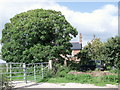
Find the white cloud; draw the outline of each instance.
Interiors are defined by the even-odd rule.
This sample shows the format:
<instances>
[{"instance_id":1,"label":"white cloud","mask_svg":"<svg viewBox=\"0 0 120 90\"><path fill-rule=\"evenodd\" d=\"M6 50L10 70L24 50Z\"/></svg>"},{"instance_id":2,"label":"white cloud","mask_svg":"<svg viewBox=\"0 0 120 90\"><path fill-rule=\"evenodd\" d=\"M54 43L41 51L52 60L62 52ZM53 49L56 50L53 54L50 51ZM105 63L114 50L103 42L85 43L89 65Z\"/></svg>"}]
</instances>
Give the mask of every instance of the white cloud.
<instances>
[{"instance_id":1,"label":"white cloud","mask_svg":"<svg viewBox=\"0 0 120 90\"><path fill-rule=\"evenodd\" d=\"M57 11L61 11L64 16L65 14L66 19L77 29L79 33L83 33L83 40L84 44L90 40L92 39L92 35L94 34L104 40L112 36L117 35L118 25L118 21L116 14L117 16L117 7L116 7L113 5L106 5L100 8L101 9L94 10L94 11L90 13L86 12L81 12L73 11L68 8L64 6L61 6L55 2L43 2L36 0L33 3L32 1L34 0L29 0L29 3L28 0L12 0L15 2L7 2L10 0L2 0L2 4L0 4L0 8L3 8L1 9L0 10L0 17L2 17L2 20L0 20L3 24L1 25L3 25L10 20L9 19L13 17L14 15L19 13L22 12L32 9L44 8L45 9L52 9ZM71 41L78 41L78 36ZM44 0L47 1L49 0ZM19 1L21 2L18 2Z\"/></svg>"},{"instance_id":2,"label":"white cloud","mask_svg":"<svg viewBox=\"0 0 120 90\"><path fill-rule=\"evenodd\" d=\"M3 3L12 3L10 2L19 3L24 3L22 2L26 3L33 2L31 3L36 2L55 2L57 0L1 0L0 2Z\"/></svg>"}]
</instances>

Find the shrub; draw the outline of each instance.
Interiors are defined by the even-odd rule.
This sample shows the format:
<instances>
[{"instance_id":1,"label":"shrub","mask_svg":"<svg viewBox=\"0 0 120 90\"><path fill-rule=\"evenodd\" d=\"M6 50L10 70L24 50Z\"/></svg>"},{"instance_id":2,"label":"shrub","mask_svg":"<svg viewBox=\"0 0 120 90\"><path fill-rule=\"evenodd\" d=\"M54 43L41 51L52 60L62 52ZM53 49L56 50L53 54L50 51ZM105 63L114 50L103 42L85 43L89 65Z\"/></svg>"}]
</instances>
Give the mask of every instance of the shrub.
<instances>
[{"instance_id":1,"label":"shrub","mask_svg":"<svg viewBox=\"0 0 120 90\"><path fill-rule=\"evenodd\" d=\"M69 68L72 70L75 70L80 71L80 63L76 63L76 62L72 60L73 61L68 61Z\"/></svg>"},{"instance_id":2,"label":"shrub","mask_svg":"<svg viewBox=\"0 0 120 90\"><path fill-rule=\"evenodd\" d=\"M62 66L58 68L56 75L58 77L65 77L68 73L70 70L70 68L65 66Z\"/></svg>"}]
</instances>

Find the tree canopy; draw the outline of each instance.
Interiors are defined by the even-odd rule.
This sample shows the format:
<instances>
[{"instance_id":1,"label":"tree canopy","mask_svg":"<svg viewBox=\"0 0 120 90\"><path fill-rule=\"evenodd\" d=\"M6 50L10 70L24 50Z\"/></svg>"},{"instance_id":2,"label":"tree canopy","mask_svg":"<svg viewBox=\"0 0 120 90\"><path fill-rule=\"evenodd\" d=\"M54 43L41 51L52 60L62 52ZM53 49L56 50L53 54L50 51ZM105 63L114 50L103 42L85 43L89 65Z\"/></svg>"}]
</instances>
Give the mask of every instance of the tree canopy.
<instances>
[{"instance_id":1,"label":"tree canopy","mask_svg":"<svg viewBox=\"0 0 120 90\"><path fill-rule=\"evenodd\" d=\"M89 64L87 63L91 60L103 60L104 55L102 51L104 46L104 43L100 41L100 38L94 38L91 42L87 42L89 43L85 46L84 47L80 52L79 51L78 58L82 59L81 60L80 63L82 65Z\"/></svg>"},{"instance_id":2,"label":"tree canopy","mask_svg":"<svg viewBox=\"0 0 120 90\"><path fill-rule=\"evenodd\" d=\"M105 52L104 50L107 61L106 59L106 61L109 65L110 66L115 66L115 67L120 69L120 37L116 36L117 37L113 37L109 39L108 40L105 44Z\"/></svg>"},{"instance_id":3,"label":"tree canopy","mask_svg":"<svg viewBox=\"0 0 120 90\"><path fill-rule=\"evenodd\" d=\"M81 59L80 64L84 65L88 63L89 60L104 60L104 61L106 65L107 69L111 69L114 65L115 67L120 69L120 60L119 62L120 58L120 37L116 36L116 37L109 38L106 42L101 42L99 38L96 38L94 39L90 42L79 52L78 57L79 58Z\"/></svg>"},{"instance_id":4,"label":"tree canopy","mask_svg":"<svg viewBox=\"0 0 120 90\"><path fill-rule=\"evenodd\" d=\"M10 19L10 23L6 23L3 30L2 31L2 45L3 43L2 50L2 58L8 62L26 62L24 63L36 62L49 61L47 60L54 58L58 58L56 59L63 58L59 55L61 54L63 55L72 53L70 47L72 46L70 42L69 41L74 37L77 35L77 30L73 27L71 25L60 12L55 11L51 10L37 9L34 10L30 10L26 12L24 12L14 16L14 17Z\"/></svg>"}]
</instances>

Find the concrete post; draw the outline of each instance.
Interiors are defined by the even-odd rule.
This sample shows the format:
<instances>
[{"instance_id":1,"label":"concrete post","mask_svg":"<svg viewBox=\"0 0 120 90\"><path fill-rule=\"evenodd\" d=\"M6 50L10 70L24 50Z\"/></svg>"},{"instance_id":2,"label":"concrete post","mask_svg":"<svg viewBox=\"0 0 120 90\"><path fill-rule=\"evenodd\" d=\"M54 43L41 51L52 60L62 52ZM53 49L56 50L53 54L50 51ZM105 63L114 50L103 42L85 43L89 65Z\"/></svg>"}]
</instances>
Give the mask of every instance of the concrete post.
<instances>
[{"instance_id":1,"label":"concrete post","mask_svg":"<svg viewBox=\"0 0 120 90\"><path fill-rule=\"evenodd\" d=\"M25 83L27 83L27 76L26 69L26 65L27 64L23 63L23 66L24 78Z\"/></svg>"},{"instance_id":2,"label":"concrete post","mask_svg":"<svg viewBox=\"0 0 120 90\"><path fill-rule=\"evenodd\" d=\"M12 79L12 63L10 63L10 82Z\"/></svg>"},{"instance_id":3,"label":"concrete post","mask_svg":"<svg viewBox=\"0 0 120 90\"><path fill-rule=\"evenodd\" d=\"M49 60L49 70L52 70L52 60Z\"/></svg>"}]
</instances>

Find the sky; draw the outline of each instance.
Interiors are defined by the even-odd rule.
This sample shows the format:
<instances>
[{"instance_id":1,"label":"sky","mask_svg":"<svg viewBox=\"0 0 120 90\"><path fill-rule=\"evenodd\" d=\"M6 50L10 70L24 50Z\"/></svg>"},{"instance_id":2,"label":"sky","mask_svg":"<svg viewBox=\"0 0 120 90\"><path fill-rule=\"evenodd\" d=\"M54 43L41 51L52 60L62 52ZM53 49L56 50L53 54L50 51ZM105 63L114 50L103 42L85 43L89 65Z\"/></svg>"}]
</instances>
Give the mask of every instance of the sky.
<instances>
[{"instance_id":1,"label":"sky","mask_svg":"<svg viewBox=\"0 0 120 90\"><path fill-rule=\"evenodd\" d=\"M46 1L34 0L36 1L30 0L1 0L0 3L0 39L2 36L2 30L4 27L5 23L8 23L10 18L15 17L13 16L22 12L25 12L32 9L39 9L41 8L46 9L50 9L58 11L61 11L62 13L65 17L68 22L70 22L71 25L77 29L78 33L82 33L83 37L83 46L85 46L93 37L93 35L95 35L103 41L105 41L109 38L117 35L118 33L118 3L116 2L58 2L54 0L55 1L50 2L46 0ZM73 42L79 41L79 35L76 35L78 36L74 38L70 41ZM1 49L1 45L0 47Z\"/></svg>"}]
</instances>

